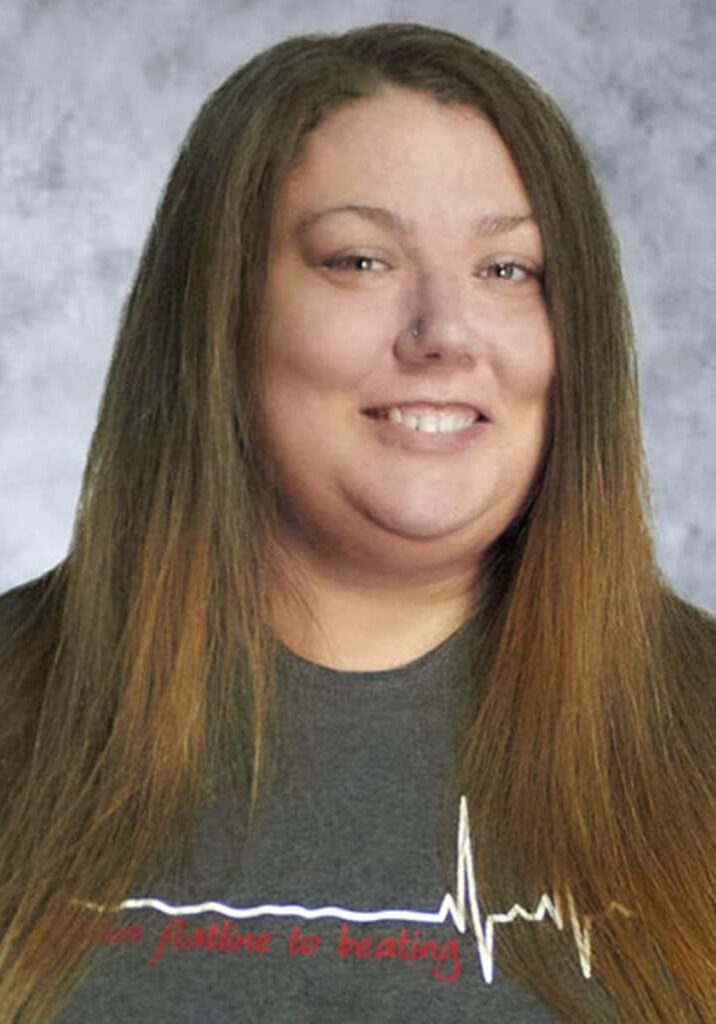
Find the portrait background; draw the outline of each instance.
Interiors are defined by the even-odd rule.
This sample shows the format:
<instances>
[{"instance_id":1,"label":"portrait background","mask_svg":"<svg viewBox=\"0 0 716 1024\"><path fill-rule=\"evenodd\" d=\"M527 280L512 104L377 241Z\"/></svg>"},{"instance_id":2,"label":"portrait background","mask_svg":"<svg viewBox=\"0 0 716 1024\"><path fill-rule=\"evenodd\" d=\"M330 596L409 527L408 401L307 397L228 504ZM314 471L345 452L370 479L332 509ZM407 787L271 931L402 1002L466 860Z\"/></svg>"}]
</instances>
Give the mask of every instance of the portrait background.
<instances>
[{"instance_id":1,"label":"portrait background","mask_svg":"<svg viewBox=\"0 0 716 1024\"><path fill-rule=\"evenodd\" d=\"M0 15L0 377L0 592L44 572L66 555L82 472L119 318L160 193L187 128L206 96L254 53L287 36L309 31L337 31L377 21L419 21L457 31L506 56L542 84L560 104L586 143L619 235L638 339L642 422L651 478L659 559L671 582L691 600L716 612L716 114L716 6L709 0L520 0L492 3L483 0L379 2L192 0L2 0Z\"/></svg>"}]
</instances>

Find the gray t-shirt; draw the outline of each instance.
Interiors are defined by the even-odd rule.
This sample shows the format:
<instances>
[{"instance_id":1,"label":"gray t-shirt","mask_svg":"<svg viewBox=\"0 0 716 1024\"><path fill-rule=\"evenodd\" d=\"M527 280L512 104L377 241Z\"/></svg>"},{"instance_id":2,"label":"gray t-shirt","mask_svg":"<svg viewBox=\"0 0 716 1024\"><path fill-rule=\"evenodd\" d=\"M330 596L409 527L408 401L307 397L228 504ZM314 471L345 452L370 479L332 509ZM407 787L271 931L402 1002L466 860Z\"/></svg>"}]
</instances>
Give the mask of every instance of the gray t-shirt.
<instances>
[{"instance_id":1,"label":"gray t-shirt","mask_svg":"<svg viewBox=\"0 0 716 1024\"><path fill-rule=\"evenodd\" d=\"M459 908L446 897L450 889L440 835L447 821L457 844L458 805L446 814L445 787L454 763L453 728L461 698L454 681L457 660L467 654L468 622L437 647L409 664L387 671L342 672L308 662L281 646L279 653L279 708L285 709L280 784L265 805L246 841L239 806L224 796L207 805L197 828L194 863L187 877L166 878L136 889L125 927L107 935L94 966L58 1019L63 1024L111 1024L130 1021L219 1022L382 1024L420 1021L540 1024L559 1019L528 991L505 978L468 928L459 930Z\"/></svg>"}]
</instances>

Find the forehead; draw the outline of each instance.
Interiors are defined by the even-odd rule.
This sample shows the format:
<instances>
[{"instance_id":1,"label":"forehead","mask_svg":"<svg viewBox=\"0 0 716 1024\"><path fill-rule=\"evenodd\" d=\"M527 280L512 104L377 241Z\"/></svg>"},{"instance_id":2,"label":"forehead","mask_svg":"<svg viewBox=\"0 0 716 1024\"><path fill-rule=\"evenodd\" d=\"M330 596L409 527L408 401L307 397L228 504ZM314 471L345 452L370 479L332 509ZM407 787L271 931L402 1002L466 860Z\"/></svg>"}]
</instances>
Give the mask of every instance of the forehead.
<instances>
[{"instance_id":1,"label":"forehead","mask_svg":"<svg viewBox=\"0 0 716 1024\"><path fill-rule=\"evenodd\" d=\"M299 158L285 177L278 195L276 214L281 219L316 202L338 205L347 201L384 204L399 210L457 216L469 207L472 217L494 210L513 213L530 212L527 195L507 148L494 126L479 110L464 104L442 104L431 94L390 86L373 97L352 101L330 111L305 138Z\"/></svg>"}]
</instances>

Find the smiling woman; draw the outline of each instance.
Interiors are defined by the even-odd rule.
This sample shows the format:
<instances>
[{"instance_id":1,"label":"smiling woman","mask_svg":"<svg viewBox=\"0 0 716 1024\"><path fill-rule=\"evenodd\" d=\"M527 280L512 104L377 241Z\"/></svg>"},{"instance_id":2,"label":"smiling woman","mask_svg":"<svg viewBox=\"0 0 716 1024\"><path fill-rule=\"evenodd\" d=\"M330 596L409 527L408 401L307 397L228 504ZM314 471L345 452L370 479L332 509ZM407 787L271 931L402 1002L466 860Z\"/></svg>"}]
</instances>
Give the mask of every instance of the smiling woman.
<instances>
[{"instance_id":1,"label":"smiling woman","mask_svg":"<svg viewBox=\"0 0 716 1024\"><path fill-rule=\"evenodd\" d=\"M654 557L639 420L634 342L615 240L589 163L566 119L534 82L500 57L455 34L422 25L392 23L285 40L242 66L208 98L186 137L162 197L123 315L88 458L70 551L60 565L0 598L0 1021L260 1020L669 1022L716 1021L716 622L672 591Z\"/></svg>"},{"instance_id":2,"label":"smiling woman","mask_svg":"<svg viewBox=\"0 0 716 1024\"><path fill-rule=\"evenodd\" d=\"M539 278L543 257L540 235L510 153L487 118L465 104L442 105L432 94L386 86L375 95L333 110L312 133L277 195L269 246L263 341L268 449L292 524L283 528L282 554L301 564L319 622L332 624L327 647L303 634L290 609L280 616L282 638L295 651L319 663L350 670L393 667L424 653L466 621L474 604L476 556L516 518L537 472L545 447L548 393L554 370L553 340ZM496 276L488 272L508 265L523 275ZM474 423L481 407L490 410L489 422ZM366 418L366 409L389 414ZM466 422L445 417L468 413Z\"/></svg>"}]
</instances>

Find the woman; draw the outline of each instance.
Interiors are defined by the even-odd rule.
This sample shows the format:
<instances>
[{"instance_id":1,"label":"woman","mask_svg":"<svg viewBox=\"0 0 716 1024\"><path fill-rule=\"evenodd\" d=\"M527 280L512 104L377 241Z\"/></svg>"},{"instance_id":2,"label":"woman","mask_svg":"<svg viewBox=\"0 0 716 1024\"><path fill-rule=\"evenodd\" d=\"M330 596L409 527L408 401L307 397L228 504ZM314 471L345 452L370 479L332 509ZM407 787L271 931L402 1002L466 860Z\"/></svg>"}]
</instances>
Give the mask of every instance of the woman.
<instances>
[{"instance_id":1,"label":"woman","mask_svg":"<svg viewBox=\"0 0 716 1024\"><path fill-rule=\"evenodd\" d=\"M3 596L1 658L3 801L0 979L1 1020L272 1020L716 1021L715 621L672 591L655 560L639 421L634 344L616 246L588 161L561 113L530 79L499 57L452 33L418 25L383 24L344 33L292 38L256 56L209 97L188 134L166 187L125 309L89 456L70 554L47 574Z\"/></svg>"}]
</instances>

